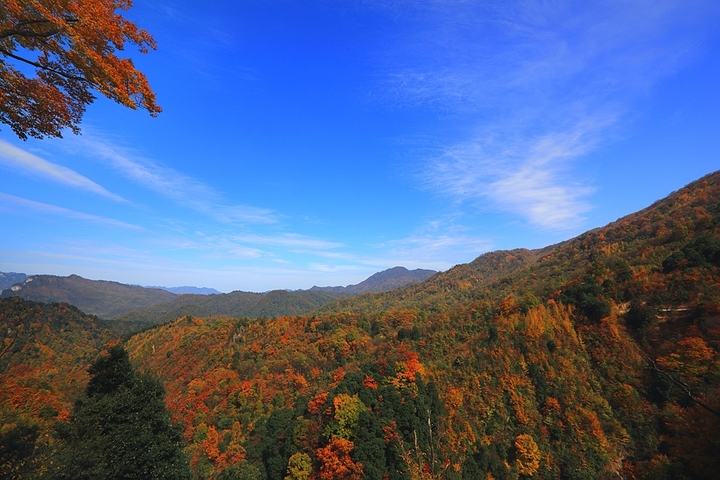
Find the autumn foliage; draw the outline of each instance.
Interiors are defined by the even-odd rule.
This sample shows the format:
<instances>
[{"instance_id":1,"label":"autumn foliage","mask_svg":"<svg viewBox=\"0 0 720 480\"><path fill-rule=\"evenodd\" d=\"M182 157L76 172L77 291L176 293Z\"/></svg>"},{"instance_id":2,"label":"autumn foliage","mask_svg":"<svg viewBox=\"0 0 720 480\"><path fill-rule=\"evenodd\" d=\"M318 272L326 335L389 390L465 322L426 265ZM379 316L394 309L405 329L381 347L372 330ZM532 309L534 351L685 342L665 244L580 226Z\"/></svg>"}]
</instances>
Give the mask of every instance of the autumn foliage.
<instances>
[{"instance_id":1,"label":"autumn foliage","mask_svg":"<svg viewBox=\"0 0 720 480\"><path fill-rule=\"evenodd\" d=\"M78 126L86 106L94 100L93 90L127 107L145 109L153 116L161 112L146 78L134 65L131 59L117 55L129 44L135 44L142 54L155 47L155 42L148 32L141 29L118 13L130 8L133 2L126 0L83 0L61 1L37 0L1 0L0 5L0 122L8 124L19 138L53 136L59 137L64 128L69 128L75 133L79 132ZM27 66L34 68L35 77L26 77Z\"/></svg>"}]
</instances>

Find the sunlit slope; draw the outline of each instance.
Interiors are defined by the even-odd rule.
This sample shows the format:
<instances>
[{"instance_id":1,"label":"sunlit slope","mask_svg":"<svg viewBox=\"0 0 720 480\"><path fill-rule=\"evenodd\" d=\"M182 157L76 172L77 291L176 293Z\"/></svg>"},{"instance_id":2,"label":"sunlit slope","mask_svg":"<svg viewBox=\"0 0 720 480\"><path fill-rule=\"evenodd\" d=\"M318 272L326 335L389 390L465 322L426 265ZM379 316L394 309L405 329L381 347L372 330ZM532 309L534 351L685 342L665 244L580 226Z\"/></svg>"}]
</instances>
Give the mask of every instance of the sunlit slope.
<instances>
[{"instance_id":1,"label":"sunlit slope","mask_svg":"<svg viewBox=\"0 0 720 480\"><path fill-rule=\"evenodd\" d=\"M524 295L532 294L538 298L546 298L562 289L567 283L582 277L593 263L610 270L622 284L627 274L643 279L654 269L662 268L662 261L696 237L717 236L720 211L720 173L714 173L694 182L647 208L622 218L606 226L592 230L565 242L535 250L519 249L508 251L496 251L481 255L470 263L458 265L423 282L379 294L369 294L337 301L322 307L319 311L324 313L363 311L381 311L391 308L441 309L479 300L498 301L511 294L520 301Z\"/></svg>"},{"instance_id":2,"label":"sunlit slope","mask_svg":"<svg viewBox=\"0 0 720 480\"><path fill-rule=\"evenodd\" d=\"M536 475L543 478L597 478L618 476L644 478L711 478L718 462L712 446L718 443L719 378L720 306L720 184L717 173L692 184L644 210L564 243L536 251L493 252L418 284L385 294L360 296L313 316L257 320L183 318L136 335L128 344L133 360L159 373L169 386L169 405L184 422L194 467L203 476L229 470L282 479L300 459L317 475L333 479L331 469L345 464L348 479L362 471L367 478L406 478L404 472L441 478L512 478Z\"/></svg>"},{"instance_id":3,"label":"sunlit slope","mask_svg":"<svg viewBox=\"0 0 720 480\"><path fill-rule=\"evenodd\" d=\"M405 478L397 471L441 471L452 466L457 475L471 477L484 469L507 475L540 470L539 458L547 458L541 469L551 475L573 470L593 476L625 455L621 440L626 433L602 394L591 363L565 308L553 305L534 309L526 315L497 313L485 317L476 310L421 316L411 311L396 311L381 315L340 315L313 317L285 317L265 321L183 318L136 335L127 343L133 359L143 367L160 373L168 388L168 404L183 422L194 467L203 477L232 467L283 475L291 456L306 454L321 471L333 464L325 455L345 442L348 456L343 462L363 465L363 472L375 472L372 478ZM526 457L506 463L517 441L529 447ZM562 424L552 437L545 424L551 420ZM350 422L343 419L355 408L356 418ZM573 429L560 435L567 424Z\"/></svg>"}]
</instances>

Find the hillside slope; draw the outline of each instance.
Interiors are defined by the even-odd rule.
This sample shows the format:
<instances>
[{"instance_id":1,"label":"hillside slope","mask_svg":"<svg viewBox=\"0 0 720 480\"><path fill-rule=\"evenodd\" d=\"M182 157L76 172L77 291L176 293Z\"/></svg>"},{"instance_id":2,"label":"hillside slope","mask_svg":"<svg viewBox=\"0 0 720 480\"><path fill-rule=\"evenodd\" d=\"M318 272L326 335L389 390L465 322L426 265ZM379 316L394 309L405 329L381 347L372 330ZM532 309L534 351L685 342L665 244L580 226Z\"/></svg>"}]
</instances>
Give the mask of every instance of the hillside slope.
<instances>
[{"instance_id":1,"label":"hillside slope","mask_svg":"<svg viewBox=\"0 0 720 480\"><path fill-rule=\"evenodd\" d=\"M163 287L142 287L114 282L88 280L76 275L66 277L39 275L28 277L23 274L4 274L0 279L8 283L15 279L13 287L2 292L1 298L18 297L45 303L68 303L76 306L85 312L121 322L137 331L147 326L166 322L185 315L203 316L222 315L237 317L270 317L308 313L337 299L365 292L381 292L423 280L436 272L419 269L410 271L402 267L395 267L375 274L359 284L345 287L314 287L308 290L285 291L278 290L262 293L235 291L228 294L206 294L210 292L176 294L192 287L177 287L174 293Z\"/></svg>"},{"instance_id":2,"label":"hillside slope","mask_svg":"<svg viewBox=\"0 0 720 480\"><path fill-rule=\"evenodd\" d=\"M75 400L82 395L87 381L87 370L107 342L117 335L111 328L96 317L86 315L69 304L42 304L15 297L0 300L0 392L0 478L34 478L32 473L42 469L53 444L52 433L55 422L68 419Z\"/></svg>"},{"instance_id":3,"label":"hillside slope","mask_svg":"<svg viewBox=\"0 0 720 480\"><path fill-rule=\"evenodd\" d=\"M714 479L720 466L720 204L720 173L696 181L644 210L570 240L543 249L492 252L419 283L393 291L341 300L311 315L259 319L185 316L133 335L125 345L137 366L156 372L166 386L168 407L182 424L193 469L200 478L482 479L553 478Z\"/></svg>"},{"instance_id":4,"label":"hillside slope","mask_svg":"<svg viewBox=\"0 0 720 480\"><path fill-rule=\"evenodd\" d=\"M76 275L72 275L65 277L49 275L35 275L27 278L20 284L2 292L1 298L18 297L38 302L51 303L66 303L74 305L86 313L106 318L113 318L132 309L148 307L171 301L177 296L167 291L123 284L116 282L97 280L89 280Z\"/></svg>"},{"instance_id":5,"label":"hillside slope","mask_svg":"<svg viewBox=\"0 0 720 480\"><path fill-rule=\"evenodd\" d=\"M338 298L341 294L319 291L294 291L277 290L264 293L257 293L237 291L226 294L208 295L196 295L188 294L178 296L174 301L128 312L116 318L130 322L146 322L152 324L164 323L185 315L200 316L224 315L238 318L249 317L272 317L283 315L303 314L314 310Z\"/></svg>"},{"instance_id":6,"label":"hillside slope","mask_svg":"<svg viewBox=\"0 0 720 480\"><path fill-rule=\"evenodd\" d=\"M4 290L12 287L12 285L23 282L27 278L27 274L12 272L0 272L0 293Z\"/></svg>"},{"instance_id":7,"label":"hillside slope","mask_svg":"<svg viewBox=\"0 0 720 480\"><path fill-rule=\"evenodd\" d=\"M409 308L440 309L480 300L499 301L511 294L519 299L527 294L539 298L545 298L558 291L569 281L582 277L593 263L599 269L608 269L621 277L632 275L647 276L654 269L662 268L662 261L696 237L716 235L720 173L714 173L694 182L645 209L622 218L604 227L594 229L565 242L534 250L521 249L489 252L466 264L458 265L423 282L379 294L368 294L336 301L321 308L321 313L382 311L391 308Z\"/></svg>"}]
</instances>

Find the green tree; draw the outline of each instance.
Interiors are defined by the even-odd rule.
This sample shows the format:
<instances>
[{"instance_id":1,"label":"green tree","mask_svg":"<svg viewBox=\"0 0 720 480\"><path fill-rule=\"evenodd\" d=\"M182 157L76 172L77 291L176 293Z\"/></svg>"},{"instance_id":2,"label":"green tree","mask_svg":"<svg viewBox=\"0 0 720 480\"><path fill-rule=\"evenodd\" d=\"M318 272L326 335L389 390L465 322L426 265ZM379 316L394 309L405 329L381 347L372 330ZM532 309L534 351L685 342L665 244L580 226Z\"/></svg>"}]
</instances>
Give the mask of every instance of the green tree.
<instances>
[{"instance_id":1,"label":"green tree","mask_svg":"<svg viewBox=\"0 0 720 480\"><path fill-rule=\"evenodd\" d=\"M0 478L14 479L17 478L24 478L36 469L34 455L37 448L36 443L39 433L39 428L35 425L24 422L18 424L6 424L0 430Z\"/></svg>"},{"instance_id":2,"label":"green tree","mask_svg":"<svg viewBox=\"0 0 720 480\"><path fill-rule=\"evenodd\" d=\"M120 345L109 349L108 355L100 357L89 370L92 376L86 391L86 396L77 402L68 423L58 424L57 435L61 442L61 447L57 454L56 467L50 476L59 479L118 479L125 478L168 479L188 479L193 477L187 459L182 450L183 441L179 428L172 424L164 402L165 391L159 382L147 374L137 374L131 365L126 351Z\"/></svg>"}]
</instances>

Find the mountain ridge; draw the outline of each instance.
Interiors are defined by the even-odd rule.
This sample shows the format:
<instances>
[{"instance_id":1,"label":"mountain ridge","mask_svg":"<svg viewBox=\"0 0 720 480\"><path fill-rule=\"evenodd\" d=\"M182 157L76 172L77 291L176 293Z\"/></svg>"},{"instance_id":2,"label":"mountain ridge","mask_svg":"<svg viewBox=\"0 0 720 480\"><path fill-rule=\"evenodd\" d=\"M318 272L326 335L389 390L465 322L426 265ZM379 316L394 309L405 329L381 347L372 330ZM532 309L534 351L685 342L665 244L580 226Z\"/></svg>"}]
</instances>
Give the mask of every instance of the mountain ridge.
<instances>
[{"instance_id":1,"label":"mountain ridge","mask_svg":"<svg viewBox=\"0 0 720 480\"><path fill-rule=\"evenodd\" d=\"M102 280L89 280L74 274L66 277L47 275L25 276L22 282L2 291L0 298L19 297L45 303L67 303L76 306L86 313L109 319L137 323L139 327L165 322L184 315L206 316L211 315L227 315L239 317L268 317L301 314L314 310L336 299L364 292L379 292L425 279L435 271L419 269L410 271L403 267L395 267L375 274L359 284L346 287L314 287L310 289L293 291L277 290L261 293L237 291L226 294L218 293L179 293L187 289L200 290L196 287L145 287Z\"/></svg>"},{"instance_id":2,"label":"mountain ridge","mask_svg":"<svg viewBox=\"0 0 720 480\"><path fill-rule=\"evenodd\" d=\"M174 287L156 286L144 286L144 288L151 288L164 290L177 295L188 294L211 295L216 294L220 294L221 292L213 288L207 287L183 286Z\"/></svg>"},{"instance_id":3,"label":"mountain ridge","mask_svg":"<svg viewBox=\"0 0 720 480\"><path fill-rule=\"evenodd\" d=\"M398 266L373 274L365 280L357 284L345 286L324 287L314 286L308 289L312 291L326 291L336 293L341 293L353 295L370 292L378 293L384 291L391 290L408 284L420 282L439 272L433 270L421 269L408 270L407 268L401 266Z\"/></svg>"}]
</instances>

